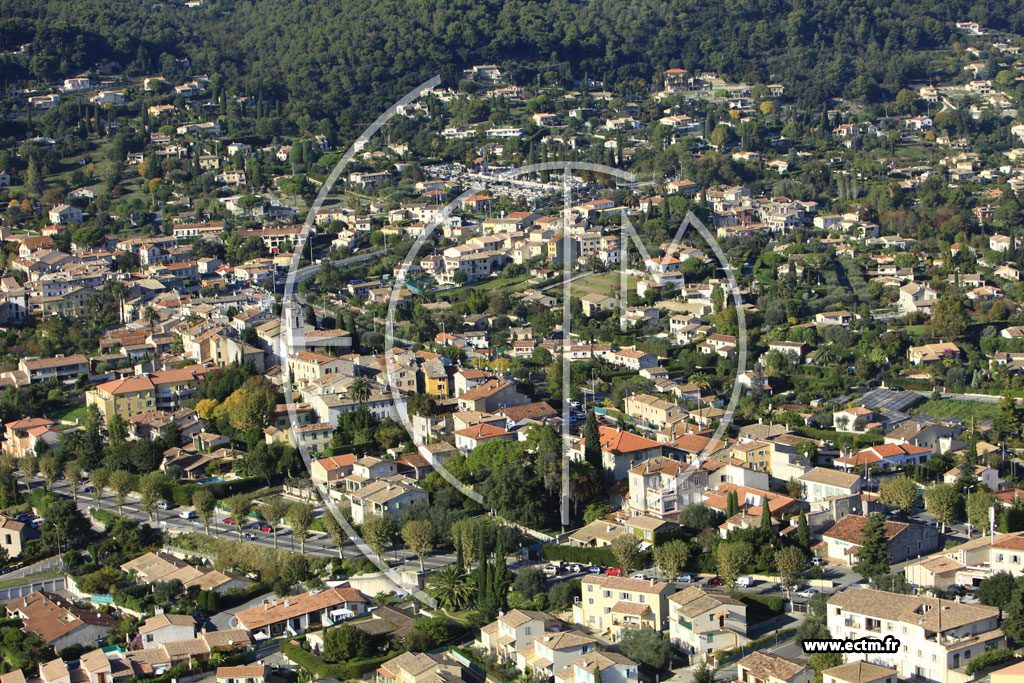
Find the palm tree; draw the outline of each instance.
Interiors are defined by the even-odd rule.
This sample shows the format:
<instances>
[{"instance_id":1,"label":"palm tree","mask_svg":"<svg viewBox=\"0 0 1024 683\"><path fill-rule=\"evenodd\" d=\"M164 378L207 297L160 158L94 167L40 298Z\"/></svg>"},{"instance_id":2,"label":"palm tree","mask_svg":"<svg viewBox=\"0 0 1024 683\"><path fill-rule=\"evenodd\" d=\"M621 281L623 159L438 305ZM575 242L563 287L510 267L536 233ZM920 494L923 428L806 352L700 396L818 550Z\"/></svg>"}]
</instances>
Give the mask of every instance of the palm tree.
<instances>
[{"instance_id":1,"label":"palm tree","mask_svg":"<svg viewBox=\"0 0 1024 683\"><path fill-rule=\"evenodd\" d=\"M156 309L151 305L147 305L143 310L141 316L143 321L148 324L150 338L153 339L155 327L156 323L160 321L160 316ZM156 341L154 339L154 361L159 357L159 347Z\"/></svg>"},{"instance_id":2,"label":"palm tree","mask_svg":"<svg viewBox=\"0 0 1024 683\"><path fill-rule=\"evenodd\" d=\"M93 316L98 319L102 313L105 299L99 292L94 291L88 295L86 302L86 310Z\"/></svg>"},{"instance_id":3,"label":"palm tree","mask_svg":"<svg viewBox=\"0 0 1024 683\"><path fill-rule=\"evenodd\" d=\"M127 293L127 289L123 282L116 280L109 280L104 283L103 288L104 293L112 299L116 299L119 303L119 320L124 323L124 303Z\"/></svg>"},{"instance_id":4,"label":"palm tree","mask_svg":"<svg viewBox=\"0 0 1024 683\"><path fill-rule=\"evenodd\" d=\"M821 345L814 353L814 364L822 367L835 365L838 361L838 357L831 345Z\"/></svg>"},{"instance_id":5,"label":"palm tree","mask_svg":"<svg viewBox=\"0 0 1024 683\"><path fill-rule=\"evenodd\" d=\"M361 405L369 399L372 393L372 388L370 382L361 377L356 377L347 389L347 394L351 399L355 400Z\"/></svg>"},{"instance_id":6,"label":"palm tree","mask_svg":"<svg viewBox=\"0 0 1024 683\"><path fill-rule=\"evenodd\" d=\"M148 324L150 336L153 336L155 325L160 320L160 316L156 309L151 305L147 305L142 312L141 316L142 320Z\"/></svg>"},{"instance_id":7,"label":"palm tree","mask_svg":"<svg viewBox=\"0 0 1024 683\"><path fill-rule=\"evenodd\" d=\"M584 460L574 460L569 464L568 495L574 506L574 516L578 516L578 507L581 501L593 498L599 492L598 475L592 464Z\"/></svg>"},{"instance_id":8,"label":"palm tree","mask_svg":"<svg viewBox=\"0 0 1024 683\"><path fill-rule=\"evenodd\" d=\"M707 373L701 372L695 372L688 377L688 382L696 387L698 391L698 412L701 408L702 396L703 392L711 389L711 378Z\"/></svg>"},{"instance_id":9,"label":"palm tree","mask_svg":"<svg viewBox=\"0 0 1024 683\"><path fill-rule=\"evenodd\" d=\"M472 590L467 577L463 569L455 564L449 564L430 576L428 580L432 587L431 593L440 603L446 609L453 611L458 611L465 608L469 603L472 596Z\"/></svg>"}]
</instances>

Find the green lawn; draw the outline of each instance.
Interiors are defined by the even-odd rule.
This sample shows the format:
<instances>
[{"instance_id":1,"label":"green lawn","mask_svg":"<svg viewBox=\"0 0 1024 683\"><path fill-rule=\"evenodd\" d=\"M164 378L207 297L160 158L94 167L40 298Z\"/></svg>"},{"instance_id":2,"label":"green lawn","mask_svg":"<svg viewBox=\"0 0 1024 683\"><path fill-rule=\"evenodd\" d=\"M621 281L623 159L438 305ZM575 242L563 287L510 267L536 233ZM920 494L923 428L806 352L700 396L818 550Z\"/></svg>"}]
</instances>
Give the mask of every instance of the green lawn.
<instances>
[{"instance_id":1,"label":"green lawn","mask_svg":"<svg viewBox=\"0 0 1024 683\"><path fill-rule=\"evenodd\" d=\"M594 293L616 297L620 296L621 274L615 270L603 273L594 274L575 280L571 283L572 295L576 297L581 297ZM637 281L636 277L627 276L627 291L635 291Z\"/></svg>"},{"instance_id":2,"label":"green lawn","mask_svg":"<svg viewBox=\"0 0 1024 683\"><path fill-rule=\"evenodd\" d=\"M61 576L61 572L56 569L52 570L33 574L23 578L0 581L0 588L22 585L41 580L55 578Z\"/></svg>"},{"instance_id":3,"label":"green lawn","mask_svg":"<svg viewBox=\"0 0 1024 683\"><path fill-rule=\"evenodd\" d=\"M927 414L937 418L945 418L952 417L967 420L973 417L979 420L993 419L999 415L1000 411L998 404L973 401L948 399L929 400L915 408L915 414Z\"/></svg>"},{"instance_id":4,"label":"green lawn","mask_svg":"<svg viewBox=\"0 0 1024 683\"><path fill-rule=\"evenodd\" d=\"M77 407L56 412L54 415L55 420L59 421L63 420L74 421L80 419L84 419L88 413L87 406L79 406Z\"/></svg>"}]
</instances>

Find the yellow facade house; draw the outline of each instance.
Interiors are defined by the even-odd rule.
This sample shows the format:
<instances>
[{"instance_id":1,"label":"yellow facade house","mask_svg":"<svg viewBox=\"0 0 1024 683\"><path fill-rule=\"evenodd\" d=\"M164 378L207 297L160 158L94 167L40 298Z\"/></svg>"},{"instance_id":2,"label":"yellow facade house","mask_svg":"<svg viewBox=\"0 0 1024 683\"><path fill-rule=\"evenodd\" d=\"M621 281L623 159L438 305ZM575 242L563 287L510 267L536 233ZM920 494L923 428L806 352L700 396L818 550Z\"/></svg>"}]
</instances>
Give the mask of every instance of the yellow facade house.
<instances>
[{"instance_id":1,"label":"yellow facade house","mask_svg":"<svg viewBox=\"0 0 1024 683\"><path fill-rule=\"evenodd\" d=\"M675 591L671 584L652 580L602 575L589 575L582 580L582 593L580 601L573 606L573 622L587 627L599 634L607 634L616 640L622 628L645 627L660 631L667 627L669 613L668 596Z\"/></svg>"}]
</instances>

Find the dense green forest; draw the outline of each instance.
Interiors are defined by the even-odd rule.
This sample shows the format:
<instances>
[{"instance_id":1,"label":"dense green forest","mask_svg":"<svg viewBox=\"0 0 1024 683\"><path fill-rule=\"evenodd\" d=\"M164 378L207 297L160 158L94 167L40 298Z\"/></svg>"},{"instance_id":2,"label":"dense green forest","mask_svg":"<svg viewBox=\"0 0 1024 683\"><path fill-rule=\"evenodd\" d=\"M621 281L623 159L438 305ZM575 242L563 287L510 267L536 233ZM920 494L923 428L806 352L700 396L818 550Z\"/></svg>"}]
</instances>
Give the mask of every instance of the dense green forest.
<instances>
[{"instance_id":1,"label":"dense green forest","mask_svg":"<svg viewBox=\"0 0 1024 683\"><path fill-rule=\"evenodd\" d=\"M329 121L342 134L371 119L384 105L436 73L454 87L466 65L495 62L520 85L598 79L624 93L642 96L667 68L714 70L747 83L782 81L800 106L820 108L828 97L841 96L871 102L891 97L911 80L926 78L930 49L947 48L959 39L953 22L972 19L991 29L1024 33L1024 3L1020 0L896 0L649 0L576 2L572 0L259 0L214 0L192 9L178 2L140 2L136 0L5 0L0 6L0 47L8 51L32 41L31 55L3 55L0 70L6 83L44 82L81 71L104 59L118 60L130 73L141 75L174 70L174 57L189 57L193 73L221 74L228 88L260 94L290 116Z\"/></svg>"}]
</instances>

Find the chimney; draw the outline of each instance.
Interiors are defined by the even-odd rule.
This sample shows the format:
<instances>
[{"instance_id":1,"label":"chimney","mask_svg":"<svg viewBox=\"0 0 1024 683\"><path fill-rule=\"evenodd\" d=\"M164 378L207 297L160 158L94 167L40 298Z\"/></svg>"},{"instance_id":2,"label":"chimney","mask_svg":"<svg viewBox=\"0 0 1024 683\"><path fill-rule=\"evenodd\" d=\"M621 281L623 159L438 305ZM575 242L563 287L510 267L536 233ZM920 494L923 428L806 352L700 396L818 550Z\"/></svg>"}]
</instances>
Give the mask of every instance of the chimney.
<instances>
[{"instance_id":1,"label":"chimney","mask_svg":"<svg viewBox=\"0 0 1024 683\"><path fill-rule=\"evenodd\" d=\"M284 607L287 608L290 606L290 602L289 599L286 598L284 601Z\"/></svg>"}]
</instances>

